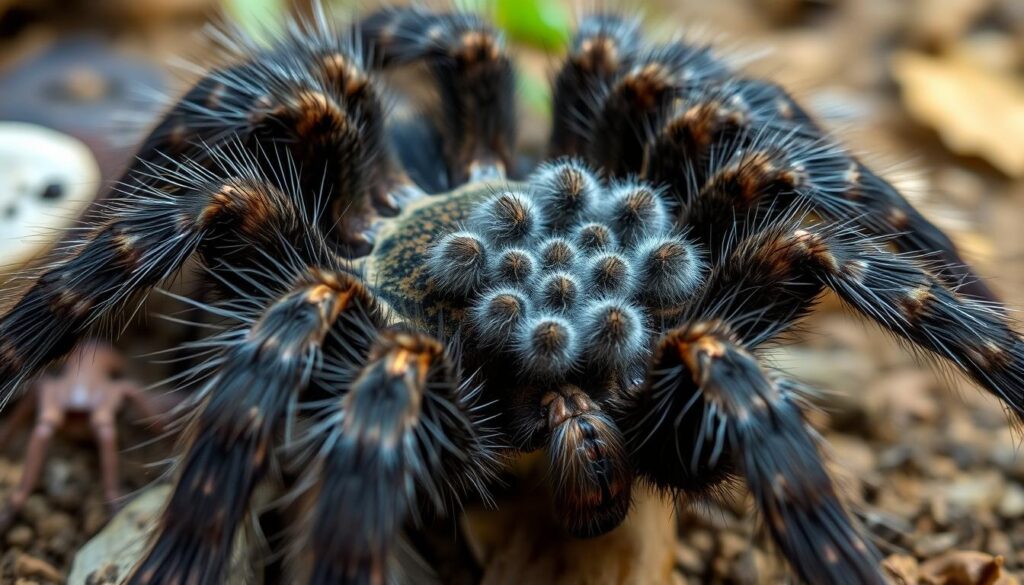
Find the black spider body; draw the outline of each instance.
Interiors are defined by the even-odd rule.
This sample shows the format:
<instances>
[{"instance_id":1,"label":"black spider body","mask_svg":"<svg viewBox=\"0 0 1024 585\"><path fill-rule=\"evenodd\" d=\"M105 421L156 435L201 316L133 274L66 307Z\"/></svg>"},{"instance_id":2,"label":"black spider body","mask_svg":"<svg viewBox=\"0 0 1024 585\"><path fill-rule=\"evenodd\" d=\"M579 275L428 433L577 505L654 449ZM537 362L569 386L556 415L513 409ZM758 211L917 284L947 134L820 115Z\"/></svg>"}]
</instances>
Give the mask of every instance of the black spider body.
<instances>
[{"instance_id":1,"label":"black spider body","mask_svg":"<svg viewBox=\"0 0 1024 585\"><path fill-rule=\"evenodd\" d=\"M950 242L888 184L835 144L780 87L736 73L705 46L644 41L635 22L604 13L584 19L556 78L550 160L521 175L515 153L514 68L501 36L477 15L385 8L340 32L321 14L269 48L221 36L235 61L205 76L158 124L117 194L0 317L0 401L102 322L133 315L140 297L198 255L221 301L205 308L225 320L224 330L193 345L202 363L178 378L198 385L171 498L144 558L125 582L135 585L220 583L256 486L277 483L298 511L291 562L296 582L378 584L391 581L402 528L451 509L461 497L485 497L503 453L543 449L550 463L557 512L567 530L581 536L601 534L623 521L636 480L697 499L744 480L772 537L801 580L813 583L883 583L877 553L850 515L825 468L799 384L759 361L759 350L798 321L826 290L903 339L947 360L1001 399L1017 419L1024 414L1024 346L991 293L960 260ZM385 108L385 78L406 65L426 75L439 100L432 110L408 96Z\"/></svg>"}]
</instances>

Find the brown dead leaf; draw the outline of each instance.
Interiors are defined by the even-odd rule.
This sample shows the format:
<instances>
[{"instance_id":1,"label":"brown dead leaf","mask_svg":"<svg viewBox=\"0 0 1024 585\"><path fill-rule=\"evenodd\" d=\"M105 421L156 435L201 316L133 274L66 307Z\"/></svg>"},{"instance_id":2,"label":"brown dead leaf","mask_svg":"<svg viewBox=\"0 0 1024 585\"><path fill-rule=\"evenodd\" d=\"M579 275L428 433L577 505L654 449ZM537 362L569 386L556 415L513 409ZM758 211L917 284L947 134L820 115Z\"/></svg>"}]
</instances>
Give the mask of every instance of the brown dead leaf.
<instances>
[{"instance_id":1,"label":"brown dead leaf","mask_svg":"<svg viewBox=\"0 0 1024 585\"><path fill-rule=\"evenodd\" d=\"M919 567L917 561L913 557L906 555L897 555L893 554L886 558L883 562L883 569L890 582L894 585L917 585L919 582Z\"/></svg>"},{"instance_id":2,"label":"brown dead leaf","mask_svg":"<svg viewBox=\"0 0 1024 585\"><path fill-rule=\"evenodd\" d=\"M891 65L893 75L901 87L904 105L918 121L936 130L947 147L958 154L980 156L1009 176L1024 177L1024 82L1010 74L993 72L961 57L934 57L903 50L894 56Z\"/></svg>"},{"instance_id":3,"label":"brown dead leaf","mask_svg":"<svg viewBox=\"0 0 1024 585\"><path fill-rule=\"evenodd\" d=\"M952 551L921 564L920 569L921 583L931 585L1019 585L1019 581L1004 569L1004 557L973 551Z\"/></svg>"},{"instance_id":4,"label":"brown dead leaf","mask_svg":"<svg viewBox=\"0 0 1024 585\"><path fill-rule=\"evenodd\" d=\"M935 46L944 46L961 37L992 5L992 0L915 0L910 3L911 9L908 14L909 36L917 42Z\"/></svg>"}]
</instances>

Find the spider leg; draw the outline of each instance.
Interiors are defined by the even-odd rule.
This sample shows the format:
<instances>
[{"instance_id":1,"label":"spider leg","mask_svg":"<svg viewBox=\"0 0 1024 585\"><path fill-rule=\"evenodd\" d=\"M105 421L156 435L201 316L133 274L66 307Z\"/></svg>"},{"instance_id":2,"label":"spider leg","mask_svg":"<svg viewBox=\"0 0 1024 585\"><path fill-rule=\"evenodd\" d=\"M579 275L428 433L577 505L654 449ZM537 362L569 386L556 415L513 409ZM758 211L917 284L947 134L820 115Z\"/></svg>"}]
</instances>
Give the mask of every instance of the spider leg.
<instances>
[{"instance_id":1,"label":"spider leg","mask_svg":"<svg viewBox=\"0 0 1024 585\"><path fill-rule=\"evenodd\" d=\"M491 477L494 462L488 435L473 404L476 395L460 380L443 344L425 335L387 329L378 335L365 364L355 372L346 393L334 399L311 429L311 440L317 445L315 463L308 468L308 481L313 485L308 498L305 542L297 551L310 585L385 584L393 571L389 566L405 522L418 519L422 509L442 513L467 492L486 494L485 481Z\"/></svg>"},{"instance_id":2,"label":"spider leg","mask_svg":"<svg viewBox=\"0 0 1024 585\"><path fill-rule=\"evenodd\" d=\"M852 308L899 337L947 361L1001 400L1017 419L1024 419L1024 344L1000 305L975 299L950 287L934 268L934 263L915 255L891 252L885 239L868 237L852 226L809 226L801 229L798 222L783 223L744 239L710 275L704 288L681 313L690 319L719 315L729 322L735 334L751 347L776 336L807 311L825 288L831 289Z\"/></svg>"},{"instance_id":3,"label":"spider leg","mask_svg":"<svg viewBox=\"0 0 1024 585\"><path fill-rule=\"evenodd\" d=\"M318 226L324 233L335 235L359 253L369 246L365 232L376 210L392 212L396 204L387 193L389 182L399 178L387 154L384 107L376 82L366 70L361 48L348 35L333 30L320 10L311 22L293 26L268 49L243 36L225 32L215 38L234 64L210 71L174 105L140 149L141 162L128 172L145 174L145 164L162 164L169 157L178 160L186 158L206 164L211 150L228 143L242 142L276 188L303 194L306 214L319 219Z\"/></svg>"},{"instance_id":4,"label":"spider leg","mask_svg":"<svg viewBox=\"0 0 1024 585\"><path fill-rule=\"evenodd\" d=\"M595 14L586 16L582 21L570 44L569 54L554 81L552 128L549 144L549 154L551 158L566 156L582 156L587 152L590 126L595 115L595 96L605 94L620 70L628 63L640 42L639 23L637 19L625 19L615 14Z\"/></svg>"},{"instance_id":5,"label":"spider leg","mask_svg":"<svg viewBox=\"0 0 1024 585\"><path fill-rule=\"evenodd\" d=\"M119 460L116 421L111 413L94 413L90 419L90 427L99 449L101 468L101 473L104 497L111 508L115 509L119 508L121 494L119 468Z\"/></svg>"},{"instance_id":6,"label":"spider leg","mask_svg":"<svg viewBox=\"0 0 1024 585\"><path fill-rule=\"evenodd\" d=\"M20 428L31 420L37 408L38 398L34 393L30 392L18 398L12 410L7 415L0 426L0 452L8 448L11 439Z\"/></svg>"},{"instance_id":7,"label":"spider leg","mask_svg":"<svg viewBox=\"0 0 1024 585\"><path fill-rule=\"evenodd\" d=\"M1008 321L1004 307L967 296L950 287L928 262L912 254L893 253L884 246L885 240L866 238L859 231L847 228L812 227L792 233L788 238L805 260L804 271L833 291L855 310L901 338L946 360L1003 402L1018 420L1024 420L1024 341Z\"/></svg>"},{"instance_id":8,"label":"spider leg","mask_svg":"<svg viewBox=\"0 0 1024 585\"><path fill-rule=\"evenodd\" d=\"M309 269L287 292L272 302L253 324L227 340L216 371L203 388L199 408L187 434L188 450L178 466L176 486L161 516L154 540L125 583L129 585L150 585L178 583L220 583L230 558L235 534L246 515L252 491L269 470L275 434L297 394L305 388L321 354L322 343L342 312L365 310L366 290L354 277Z\"/></svg>"},{"instance_id":9,"label":"spider leg","mask_svg":"<svg viewBox=\"0 0 1024 585\"><path fill-rule=\"evenodd\" d=\"M849 516L819 453L819 438L806 422L796 384L764 369L720 321L693 322L665 334L657 344L645 384L627 393L622 406L622 418L639 472L661 487L692 493L709 492L733 475L743 477L774 541L804 583L884 584L877 552Z\"/></svg>"},{"instance_id":10,"label":"spider leg","mask_svg":"<svg viewBox=\"0 0 1024 585\"><path fill-rule=\"evenodd\" d=\"M612 177L622 177L640 174L644 168L646 147L652 134L661 127L672 105L689 91L723 79L728 73L728 69L714 57L707 46L675 42L638 49L622 65L614 80L595 97L594 114L590 128L587 153L589 161Z\"/></svg>"},{"instance_id":11,"label":"spider leg","mask_svg":"<svg viewBox=\"0 0 1024 585\"><path fill-rule=\"evenodd\" d=\"M843 202L854 205L854 209L849 213L824 215L834 221L854 220L868 234L892 236L892 242L901 251L936 255L945 264L939 268L940 274L949 284L964 293L983 300L996 301L996 296L981 279L977 277L963 260L950 238L929 221L888 182L850 154L846 154L846 163L842 169L835 169L842 178L841 189L827 191L819 195L832 201L822 201L822 208L841 211ZM777 126L779 117L788 125L792 124L804 128L812 140L828 140L828 134L783 88L771 82L744 78L738 85L746 103L754 104L751 110L754 123L769 123Z\"/></svg>"},{"instance_id":12,"label":"spider leg","mask_svg":"<svg viewBox=\"0 0 1024 585\"><path fill-rule=\"evenodd\" d=\"M40 408L29 441L24 458L25 463L19 483L7 498L0 510L0 532L4 532L14 521L37 485L44 468L50 444L54 435L63 425L65 418L65 412L58 407L54 408L40 404ZM40 388L40 392L45 392L45 388ZM26 397L25 401L31 400Z\"/></svg>"},{"instance_id":13,"label":"spider leg","mask_svg":"<svg viewBox=\"0 0 1024 585\"><path fill-rule=\"evenodd\" d=\"M604 400L596 400L574 384L566 384L538 395L516 397L512 402L512 422L517 447L527 452L545 447L555 500L555 512L564 528L572 534L582 537L598 536L620 525L630 508L633 476L623 435Z\"/></svg>"},{"instance_id":14,"label":"spider leg","mask_svg":"<svg viewBox=\"0 0 1024 585\"><path fill-rule=\"evenodd\" d=\"M301 228L300 215L292 200L265 184L255 171L242 165L225 166L217 173L183 162L158 175L169 185L165 190L137 185L99 210L81 240L70 244L45 268L23 295L0 318L0 406L8 401L21 383L35 375L47 364L66 355L82 337L101 323L130 318L141 304L141 298L156 285L177 272L194 252L200 251L205 258L240 258L257 249L270 253L281 249L282 238L299 243L311 241ZM219 178L235 171L234 178Z\"/></svg>"},{"instance_id":15,"label":"spider leg","mask_svg":"<svg viewBox=\"0 0 1024 585\"><path fill-rule=\"evenodd\" d=\"M706 229L706 221L720 211L703 194L723 186L719 173L758 161L779 174L789 174L789 195L799 194L819 216L837 222L853 221L869 234L890 236L893 244L901 251L933 254L944 263L937 269L947 283L976 298L995 301L996 297L964 262L950 239L915 209L894 187L831 141L826 132L779 86L759 80L741 78L696 90L669 106L664 123L651 134L647 145L645 179L667 184L686 209L688 224ZM754 194L770 185L746 182L744 192ZM762 192L760 202L777 201L777 197L766 197Z\"/></svg>"},{"instance_id":16,"label":"spider leg","mask_svg":"<svg viewBox=\"0 0 1024 585\"><path fill-rule=\"evenodd\" d=\"M393 8L378 11L365 18L359 28L367 53L372 53L381 67L386 68L413 63L424 63L428 68L438 89L441 109L438 125L441 131L449 176L449 188L454 188L468 181L503 176L514 168L513 152L516 135L515 100L515 71L502 36L477 15L459 12L437 13L417 8Z\"/></svg>"}]
</instances>

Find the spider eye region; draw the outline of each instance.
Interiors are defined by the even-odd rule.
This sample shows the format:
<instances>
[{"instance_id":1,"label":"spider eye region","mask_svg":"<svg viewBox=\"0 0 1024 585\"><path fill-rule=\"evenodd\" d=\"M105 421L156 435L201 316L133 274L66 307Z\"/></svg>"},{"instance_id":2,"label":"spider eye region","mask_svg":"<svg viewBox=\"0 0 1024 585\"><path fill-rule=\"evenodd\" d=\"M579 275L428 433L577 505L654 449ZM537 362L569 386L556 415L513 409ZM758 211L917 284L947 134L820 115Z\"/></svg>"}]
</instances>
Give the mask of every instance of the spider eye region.
<instances>
[{"instance_id":1,"label":"spider eye region","mask_svg":"<svg viewBox=\"0 0 1024 585\"><path fill-rule=\"evenodd\" d=\"M585 371L628 373L645 365L654 316L680 305L700 284L704 274L702 259L694 245L672 229L660 191L639 181L606 186L587 166L568 158L544 165L525 183L514 188L496 189L475 204L459 227L438 234L428 248L427 272L431 287L468 309L461 325L464 334L496 359L512 359L516 373L527 381L558 383Z\"/></svg>"}]
</instances>

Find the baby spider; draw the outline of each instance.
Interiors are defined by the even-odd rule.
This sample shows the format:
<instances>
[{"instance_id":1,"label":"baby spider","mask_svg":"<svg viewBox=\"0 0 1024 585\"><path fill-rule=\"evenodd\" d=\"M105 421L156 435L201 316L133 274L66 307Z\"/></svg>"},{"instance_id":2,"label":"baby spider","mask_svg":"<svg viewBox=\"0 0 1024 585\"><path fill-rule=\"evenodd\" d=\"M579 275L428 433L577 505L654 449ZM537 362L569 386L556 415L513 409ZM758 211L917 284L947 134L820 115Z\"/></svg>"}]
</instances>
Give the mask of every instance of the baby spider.
<instances>
[{"instance_id":1,"label":"baby spider","mask_svg":"<svg viewBox=\"0 0 1024 585\"><path fill-rule=\"evenodd\" d=\"M125 361L114 349L104 343L90 341L80 345L55 374L45 375L34 384L33 393L20 399L6 425L0 429L0 445L6 445L19 425L29 419L35 410L36 418L26 452L25 466L21 479L0 510L0 533L4 532L13 522L35 488L42 472L50 442L54 434L77 417L86 419L99 448L104 496L111 508L119 507L121 494L119 473L116 419L127 400L145 418L154 424L159 424L160 407L135 383L123 378Z\"/></svg>"},{"instance_id":2,"label":"baby spider","mask_svg":"<svg viewBox=\"0 0 1024 585\"><path fill-rule=\"evenodd\" d=\"M375 12L348 28L332 28L322 11L268 49L234 35L218 35L231 61L209 72L172 108L144 144L118 195L96 215L89 235L62 251L0 319L0 399L5 400L47 363L60 359L99 323L133 314L141 297L197 255L222 300L208 309L236 324L196 346L206 360L185 375L199 385L175 474L176 485L142 560L126 579L132 585L220 583L256 487L276 484L300 510L289 533L290 582L382 584L396 579L397 544L405 526L454 509L462 497L483 497L505 454L543 450L549 460L557 513L566 529L580 536L600 535L623 522L636 480L694 499L745 481L770 534L798 577L807 583L884 583L874 546L853 520L822 460L820 437L807 425L803 387L760 360L760 350L804 316L827 289L896 336L947 361L1003 401L1014 417L1024 416L1024 351L1002 308L959 258L951 243L887 183L836 144L782 88L735 71L705 46L644 40L636 22L607 13L584 18L555 81L550 160L522 176L517 172L514 63L500 34L478 15L398 7ZM418 106L410 95L393 111L383 105L391 73L407 67L437 90L437 106Z\"/></svg>"}]
</instances>

